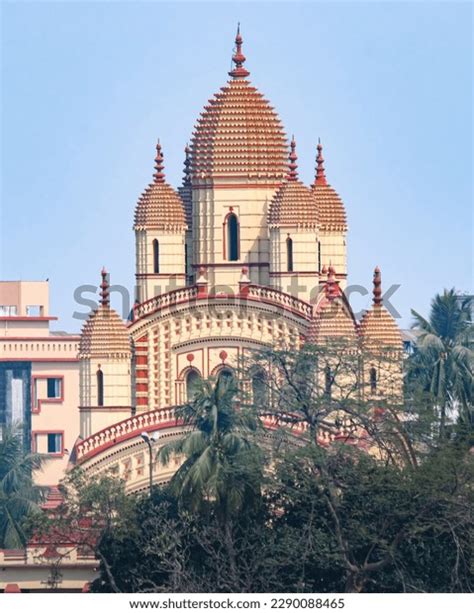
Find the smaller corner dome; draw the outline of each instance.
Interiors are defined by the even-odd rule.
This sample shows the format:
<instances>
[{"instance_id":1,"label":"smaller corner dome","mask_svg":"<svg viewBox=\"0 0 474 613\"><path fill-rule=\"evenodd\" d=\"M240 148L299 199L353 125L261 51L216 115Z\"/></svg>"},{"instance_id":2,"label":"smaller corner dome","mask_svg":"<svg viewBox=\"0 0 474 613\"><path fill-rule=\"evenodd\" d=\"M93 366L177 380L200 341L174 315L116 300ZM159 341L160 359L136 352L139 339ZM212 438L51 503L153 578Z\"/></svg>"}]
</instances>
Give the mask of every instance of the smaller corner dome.
<instances>
[{"instance_id":1,"label":"smaller corner dome","mask_svg":"<svg viewBox=\"0 0 474 613\"><path fill-rule=\"evenodd\" d=\"M169 231L180 231L185 229L186 225L186 220L184 206L183 202L180 196L165 180L163 161L160 142L156 147L157 154L155 158L155 168L154 181L150 183L140 197L135 210L134 230L155 229Z\"/></svg>"},{"instance_id":2,"label":"smaller corner dome","mask_svg":"<svg viewBox=\"0 0 474 613\"><path fill-rule=\"evenodd\" d=\"M358 334L357 325L352 310L348 301L336 280L336 275L334 267L329 266L327 281L322 286L315 304L313 308L313 319L308 334L308 342L315 344L329 341L337 338L343 340L349 344L355 344L358 339Z\"/></svg>"},{"instance_id":3,"label":"smaller corner dome","mask_svg":"<svg viewBox=\"0 0 474 613\"><path fill-rule=\"evenodd\" d=\"M344 205L340 197L331 185L313 185L311 189L318 210L320 227L323 230L347 230L347 220Z\"/></svg>"},{"instance_id":4,"label":"smaller corner dome","mask_svg":"<svg viewBox=\"0 0 474 613\"><path fill-rule=\"evenodd\" d=\"M287 179L280 187L273 198L269 208L268 219L268 223L270 227L291 227L318 228L318 211L315 199L311 190L298 180L296 146L294 136L291 141L289 159Z\"/></svg>"},{"instance_id":5,"label":"smaller corner dome","mask_svg":"<svg viewBox=\"0 0 474 613\"><path fill-rule=\"evenodd\" d=\"M367 344L374 344L399 350L403 349L403 342L401 332L393 317L388 312L386 308L382 305L374 305L371 309L364 314L360 323L360 330L362 341Z\"/></svg>"},{"instance_id":6,"label":"smaller corner dome","mask_svg":"<svg viewBox=\"0 0 474 613\"><path fill-rule=\"evenodd\" d=\"M269 226L278 227L297 227L318 228L318 211L316 202L311 190L299 181L292 181L288 180L280 187L273 198L269 208L268 221Z\"/></svg>"},{"instance_id":7,"label":"smaller corner dome","mask_svg":"<svg viewBox=\"0 0 474 613\"><path fill-rule=\"evenodd\" d=\"M364 315L360 323L360 333L364 344L383 346L401 351L403 347L403 342L401 332L394 319L383 305L382 300L382 282L380 269L377 266L374 271L373 282L373 306Z\"/></svg>"},{"instance_id":8,"label":"smaller corner dome","mask_svg":"<svg viewBox=\"0 0 474 613\"><path fill-rule=\"evenodd\" d=\"M108 274L104 268L101 273L102 277L101 290L101 303L97 309L92 312L82 329L79 345L79 358L86 358L96 357L104 359L111 358L130 358L132 353L131 339L125 324L116 311L110 307L109 298L109 285Z\"/></svg>"},{"instance_id":9,"label":"smaller corner dome","mask_svg":"<svg viewBox=\"0 0 474 613\"><path fill-rule=\"evenodd\" d=\"M345 207L339 195L331 185L327 183L322 152L323 147L319 141L317 148L318 153L316 159L316 176L311 188L315 198L318 210L320 227L323 230L347 230L347 221Z\"/></svg>"},{"instance_id":10,"label":"smaller corner dome","mask_svg":"<svg viewBox=\"0 0 474 613\"><path fill-rule=\"evenodd\" d=\"M100 305L90 316L83 327L79 344L79 357L122 358L131 356L131 340L126 325L115 310L106 305Z\"/></svg>"}]
</instances>

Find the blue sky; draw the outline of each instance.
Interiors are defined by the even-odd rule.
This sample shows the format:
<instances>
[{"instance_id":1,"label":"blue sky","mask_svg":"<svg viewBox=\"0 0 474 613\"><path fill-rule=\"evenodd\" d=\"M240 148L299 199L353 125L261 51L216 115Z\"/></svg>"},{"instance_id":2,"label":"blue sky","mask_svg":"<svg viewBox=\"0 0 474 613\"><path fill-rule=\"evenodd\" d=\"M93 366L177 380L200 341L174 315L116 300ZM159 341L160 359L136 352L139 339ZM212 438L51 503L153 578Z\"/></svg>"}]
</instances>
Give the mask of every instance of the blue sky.
<instances>
[{"instance_id":1,"label":"blue sky","mask_svg":"<svg viewBox=\"0 0 474 613\"><path fill-rule=\"evenodd\" d=\"M52 313L61 316L57 328L77 331L82 323L71 316L77 307L73 298L74 289L81 284L98 284L101 266L109 268L112 282L133 288L134 260L133 212L137 198L152 176L155 139L160 136L164 151L167 177L175 186L181 181L183 150L204 103L226 82L237 21L241 21L245 52L252 82L268 97L279 113L288 134L297 138L300 177L309 183L312 179L317 138L323 139L328 179L345 200L350 226L348 248L350 282L370 286L374 265L381 266L384 285L401 284L392 300L407 327L411 307L426 313L432 296L446 286L472 292L472 6L468 3L219 3L11 2L2 4L2 279L50 280ZM356 310L370 305L368 297L353 302Z\"/></svg>"}]
</instances>

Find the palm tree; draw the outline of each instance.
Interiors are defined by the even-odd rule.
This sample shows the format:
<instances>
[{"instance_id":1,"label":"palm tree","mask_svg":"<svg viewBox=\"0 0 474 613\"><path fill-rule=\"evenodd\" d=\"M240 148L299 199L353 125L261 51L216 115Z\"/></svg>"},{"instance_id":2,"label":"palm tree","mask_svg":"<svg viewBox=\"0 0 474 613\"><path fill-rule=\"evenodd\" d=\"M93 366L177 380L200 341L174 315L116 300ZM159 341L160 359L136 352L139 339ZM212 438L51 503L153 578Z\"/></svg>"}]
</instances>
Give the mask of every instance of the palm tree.
<instances>
[{"instance_id":1,"label":"palm tree","mask_svg":"<svg viewBox=\"0 0 474 613\"><path fill-rule=\"evenodd\" d=\"M409 379L419 389L428 394L431 404L439 413L439 433L441 438L445 438L447 417L450 412L458 411L460 421L469 427L473 426L474 379L473 375L474 359L474 327L472 321L472 298L461 299L456 295L455 290L451 289L435 296L431 304L429 319L426 319L412 309L414 320L412 328L421 332L416 349L409 363Z\"/></svg>"},{"instance_id":2,"label":"palm tree","mask_svg":"<svg viewBox=\"0 0 474 613\"><path fill-rule=\"evenodd\" d=\"M33 513L39 511L38 503L42 497L43 488L33 485L32 472L40 468L43 462L43 458L40 454L24 452L21 430L20 426L7 426L0 431L0 548L14 549L24 547L28 538L25 529L25 521Z\"/></svg>"},{"instance_id":3,"label":"palm tree","mask_svg":"<svg viewBox=\"0 0 474 613\"><path fill-rule=\"evenodd\" d=\"M187 507L193 510L197 510L210 503L223 519L239 512L245 503L259 496L263 466L259 449L253 438L261 424L255 412L238 406L237 395L238 389L233 377L220 377L215 384L208 382L202 382L201 387L192 402L177 409L177 418L183 420L184 424L191 427L191 431L179 440L163 446L157 454L157 459L164 465L168 464L172 456L184 456L185 460L172 479L171 489Z\"/></svg>"}]
</instances>

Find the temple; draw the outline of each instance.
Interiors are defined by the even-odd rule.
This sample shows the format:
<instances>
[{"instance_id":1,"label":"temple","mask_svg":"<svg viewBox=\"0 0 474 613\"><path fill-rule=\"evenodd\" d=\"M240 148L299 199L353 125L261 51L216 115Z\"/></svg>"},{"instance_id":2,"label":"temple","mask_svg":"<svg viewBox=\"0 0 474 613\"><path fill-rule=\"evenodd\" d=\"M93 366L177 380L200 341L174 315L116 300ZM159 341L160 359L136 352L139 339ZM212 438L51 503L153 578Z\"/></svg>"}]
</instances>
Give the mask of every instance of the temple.
<instances>
[{"instance_id":1,"label":"temple","mask_svg":"<svg viewBox=\"0 0 474 613\"><path fill-rule=\"evenodd\" d=\"M378 370L383 366L378 358L363 366L361 385L369 395L400 392L402 340L396 323L381 302L381 270L374 270L374 305L358 323L344 294L347 277L346 239L347 224L344 204L326 176L322 144L317 141L314 183L306 186L299 178L295 137L289 143L281 122L273 107L250 82L242 47L242 36L238 30L229 81L207 103L197 121L190 146L186 146L183 184L175 190L166 180L164 149L159 141L156 146L155 173L137 201L134 223L136 246L136 300L130 322L124 322L108 303L108 273L102 271L101 304L84 326L80 342L80 437L74 451L74 461L89 471L111 470L126 480L129 491L139 491L147 487L147 459L141 433L159 431L162 442L183 433L173 417L173 408L191 399L199 379L240 376L241 366L254 351L266 347L297 349L306 343L329 344L336 339L346 339L356 352L369 346L372 356L379 348L389 349L392 357L390 390L384 389ZM174 469L154 466L156 482L168 480ZM258 381L247 381L251 391ZM324 444L335 434L328 432Z\"/></svg>"},{"instance_id":2,"label":"temple","mask_svg":"<svg viewBox=\"0 0 474 613\"><path fill-rule=\"evenodd\" d=\"M344 204L326 175L322 143L315 141L315 178L310 186L299 180L296 138L288 139L278 115L262 94L251 84L238 29L229 80L205 105L185 151L183 184L174 189L165 178L166 144L157 141L152 179L139 196L134 215L136 274L136 297L131 317L126 321L110 306L110 274L102 268L100 283L100 302L83 326L80 336L50 332L47 282L3 282L0 286L1 359L0 368L0 427L22 421L24 445L49 455L43 470L35 474L36 483L50 487L47 508L54 509L61 499L57 484L70 468L78 465L91 475L104 472L123 478L128 492L140 492L149 487L149 454L144 438L153 439L156 447L183 434L183 426L175 419L175 407L192 399L200 379L234 376L251 395L269 432L279 424L267 414L258 391L266 372L253 372L243 381L241 368L257 349L272 348L296 351L307 343L331 348L343 339L352 355L361 356L357 385L362 398L400 397L402 386L402 334L383 303L380 268L373 273L373 305L358 322L344 293L347 280L346 242L348 229ZM11 591L46 589L58 579L48 574L50 561L63 553L52 551L47 543L34 542L25 550L0 550L2 590ZM86 590L88 581L96 575L96 561L80 553L64 567L59 590ZM152 462L152 481L158 483L169 481L180 462L165 466ZM321 430L319 443L328 446L340 438L343 425Z\"/></svg>"}]
</instances>

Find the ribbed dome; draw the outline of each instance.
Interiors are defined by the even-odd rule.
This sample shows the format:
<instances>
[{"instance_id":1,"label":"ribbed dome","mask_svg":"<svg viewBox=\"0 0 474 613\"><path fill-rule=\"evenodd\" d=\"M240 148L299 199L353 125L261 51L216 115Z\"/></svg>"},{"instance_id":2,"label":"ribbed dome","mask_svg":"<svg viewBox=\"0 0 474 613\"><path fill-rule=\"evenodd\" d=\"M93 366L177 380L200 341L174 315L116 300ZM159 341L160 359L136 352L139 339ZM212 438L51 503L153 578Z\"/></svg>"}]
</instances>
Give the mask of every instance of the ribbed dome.
<instances>
[{"instance_id":1,"label":"ribbed dome","mask_svg":"<svg viewBox=\"0 0 474 613\"><path fill-rule=\"evenodd\" d=\"M169 184L165 182L165 177L163 171L163 158L159 142L156 147L157 153L155 160L155 167L154 182L150 184L139 198L135 212L134 230L150 229L178 231L183 230L186 224L185 213L183 202L179 195Z\"/></svg>"},{"instance_id":2,"label":"ribbed dome","mask_svg":"<svg viewBox=\"0 0 474 613\"><path fill-rule=\"evenodd\" d=\"M246 79L249 73L243 66L245 59L241 51L242 39L239 32L236 39L237 51L233 58L236 68L229 73L233 78L208 103L197 122L192 141L192 174L194 183L210 178L241 178L277 182L283 179L286 173L286 137L280 120L273 108L257 89Z\"/></svg>"},{"instance_id":3,"label":"ribbed dome","mask_svg":"<svg viewBox=\"0 0 474 613\"><path fill-rule=\"evenodd\" d=\"M361 321L360 328L361 335L364 342L372 344L372 343L401 350L403 347L403 343L401 333L394 319L388 312L384 306L380 305L374 305L370 310L365 313Z\"/></svg>"},{"instance_id":4,"label":"ribbed dome","mask_svg":"<svg viewBox=\"0 0 474 613\"><path fill-rule=\"evenodd\" d=\"M320 344L335 338L341 339L348 343L355 343L358 338L358 334L355 321L349 305L336 281L334 268L330 266L328 272L328 277L313 311L313 320L308 335L308 342L315 344Z\"/></svg>"},{"instance_id":5,"label":"ribbed dome","mask_svg":"<svg viewBox=\"0 0 474 613\"><path fill-rule=\"evenodd\" d=\"M374 272L373 283L374 287L373 294L374 296L372 308L364 314L360 324L360 331L364 344L375 344L400 350L404 347L400 330L392 316L388 312L382 303L381 274L378 266Z\"/></svg>"},{"instance_id":6,"label":"ribbed dome","mask_svg":"<svg viewBox=\"0 0 474 613\"><path fill-rule=\"evenodd\" d=\"M97 357L106 358L129 357L131 353L131 343L128 331L123 321L119 316L116 311L108 306L102 305L94 311L84 325L81 333L81 337L79 345L79 353L80 357Z\"/></svg>"},{"instance_id":7,"label":"ribbed dome","mask_svg":"<svg viewBox=\"0 0 474 613\"><path fill-rule=\"evenodd\" d=\"M318 212L315 199L310 189L305 186L299 181L288 181L283 184L275 195L270 206L268 218L268 224L271 226L286 227L296 227L318 228Z\"/></svg>"},{"instance_id":8,"label":"ribbed dome","mask_svg":"<svg viewBox=\"0 0 474 613\"><path fill-rule=\"evenodd\" d=\"M79 358L86 358L95 357L106 358L130 357L131 353L131 341L126 327L123 321L114 309L110 308L109 299L109 285L107 277L107 273L104 268L101 273L102 277L101 290L101 304L90 316L83 326L79 346Z\"/></svg>"},{"instance_id":9,"label":"ribbed dome","mask_svg":"<svg viewBox=\"0 0 474 613\"><path fill-rule=\"evenodd\" d=\"M338 338L347 342L357 342L357 332L352 318L350 314L347 310L342 297L334 299L330 304L327 300L324 303L316 314L308 335L308 342L315 344L320 344L323 342Z\"/></svg>"},{"instance_id":10,"label":"ribbed dome","mask_svg":"<svg viewBox=\"0 0 474 613\"><path fill-rule=\"evenodd\" d=\"M268 221L269 226L314 228L318 228L318 212L316 203L312 191L297 179L297 164L296 145L293 137L291 144L291 151L289 157L290 160L287 181L279 188L272 201L269 208Z\"/></svg>"},{"instance_id":11,"label":"ribbed dome","mask_svg":"<svg viewBox=\"0 0 474 613\"><path fill-rule=\"evenodd\" d=\"M323 230L347 230L347 222L345 208L343 203L340 197L333 187L328 184L326 179L324 167L324 159L322 155L322 146L319 142L317 149L318 149L316 176L312 189L316 202L318 210L320 228Z\"/></svg>"}]
</instances>

